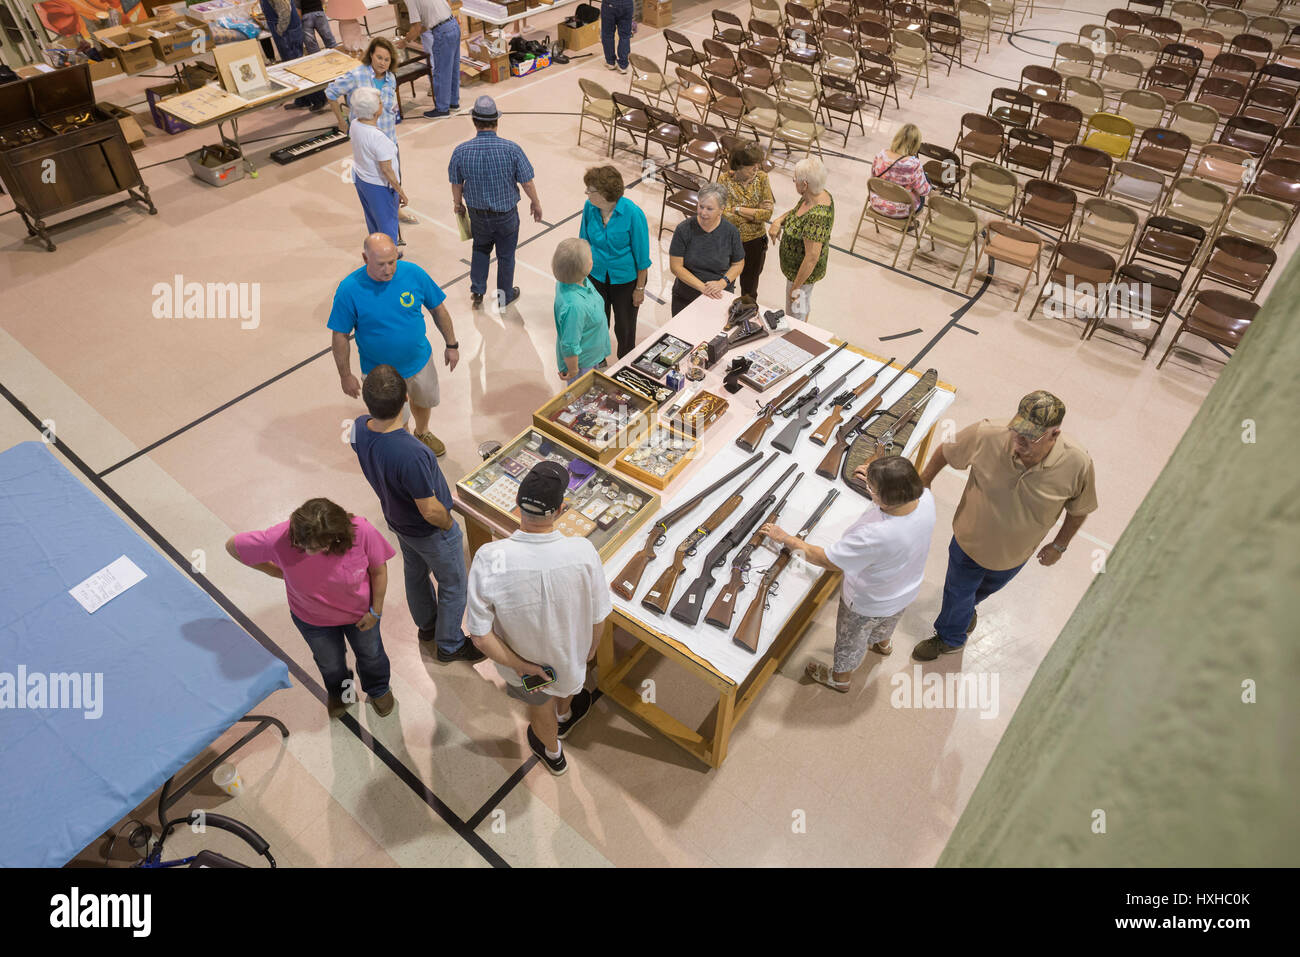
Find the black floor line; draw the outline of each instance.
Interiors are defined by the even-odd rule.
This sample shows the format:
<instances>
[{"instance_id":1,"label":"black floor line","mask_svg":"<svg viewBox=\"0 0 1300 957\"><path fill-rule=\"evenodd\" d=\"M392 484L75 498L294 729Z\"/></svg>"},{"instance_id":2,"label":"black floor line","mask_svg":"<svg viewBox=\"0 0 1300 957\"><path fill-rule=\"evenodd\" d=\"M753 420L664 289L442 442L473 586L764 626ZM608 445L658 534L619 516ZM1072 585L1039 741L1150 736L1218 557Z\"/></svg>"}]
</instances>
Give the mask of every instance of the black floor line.
<instances>
[{"instance_id":1,"label":"black floor line","mask_svg":"<svg viewBox=\"0 0 1300 957\"><path fill-rule=\"evenodd\" d=\"M910 361L905 368L914 368L942 338L952 328L956 326L964 316L982 296L989 287L993 277L994 267L991 263L989 273L971 298L951 314L950 319Z\"/></svg>"},{"instance_id":2,"label":"black floor line","mask_svg":"<svg viewBox=\"0 0 1300 957\"><path fill-rule=\"evenodd\" d=\"M887 336L883 336L879 337L879 341L884 342L908 337L924 331L919 327L908 331L894 334Z\"/></svg>"},{"instance_id":3,"label":"black floor line","mask_svg":"<svg viewBox=\"0 0 1300 957\"><path fill-rule=\"evenodd\" d=\"M327 699L324 688L286 653L213 583L203 575L194 572L189 560L56 435L52 443L85 478L120 510L151 540L158 549L197 584L233 619L269 652L284 662L296 680L324 705ZM506 862L419 779L417 775L364 729L350 713L340 720L366 747L403 781L452 829L494 867L509 867ZM43 430L42 420L1 382L0 395L37 430Z\"/></svg>"},{"instance_id":4,"label":"black floor line","mask_svg":"<svg viewBox=\"0 0 1300 957\"><path fill-rule=\"evenodd\" d=\"M977 336L979 333L978 331L965 326L960 324L961 323L956 323L953 327Z\"/></svg>"}]
</instances>

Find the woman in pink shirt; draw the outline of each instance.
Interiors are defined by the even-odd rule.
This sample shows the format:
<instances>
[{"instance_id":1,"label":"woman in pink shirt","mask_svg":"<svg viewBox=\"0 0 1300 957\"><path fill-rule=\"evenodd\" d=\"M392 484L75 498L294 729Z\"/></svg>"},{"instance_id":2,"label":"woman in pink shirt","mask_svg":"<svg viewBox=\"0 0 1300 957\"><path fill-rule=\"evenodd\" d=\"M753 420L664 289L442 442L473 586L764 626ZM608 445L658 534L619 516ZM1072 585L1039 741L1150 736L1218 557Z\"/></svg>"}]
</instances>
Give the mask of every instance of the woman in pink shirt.
<instances>
[{"instance_id":1,"label":"woman in pink shirt","mask_svg":"<svg viewBox=\"0 0 1300 957\"><path fill-rule=\"evenodd\" d=\"M913 210L919 210L924 203L924 197L930 193L931 186L925 174L922 163L917 154L922 144L922 134L915 124L905 124L896 133L889 148L878 153L873 161L871 175L902 186L912 194L913 200L910 208L905 204L885 200L872 193L871 205L874 210L887 217L906 219Z\"/></svg>"},{"instance_id":2,"label":"woman in pink shirt","mask_svg":"<svg viewBox=\"0 0 1300 957\"><path fill-rule=\"evenodd\" d=\"M382 645L379 625L387 586L386 563L396 552L366 519L353 516L330 500L316 497L293 512L289 520L262 531L240 533L227 540L226 551L240 562L284 581L292 619L310 647L326 687L331 717L342 713L355 697L346 660L345 640L353 649L362 688L380 716L390 714L396 702L389 686L391 665Z\"/></svg>"}]
</instances>

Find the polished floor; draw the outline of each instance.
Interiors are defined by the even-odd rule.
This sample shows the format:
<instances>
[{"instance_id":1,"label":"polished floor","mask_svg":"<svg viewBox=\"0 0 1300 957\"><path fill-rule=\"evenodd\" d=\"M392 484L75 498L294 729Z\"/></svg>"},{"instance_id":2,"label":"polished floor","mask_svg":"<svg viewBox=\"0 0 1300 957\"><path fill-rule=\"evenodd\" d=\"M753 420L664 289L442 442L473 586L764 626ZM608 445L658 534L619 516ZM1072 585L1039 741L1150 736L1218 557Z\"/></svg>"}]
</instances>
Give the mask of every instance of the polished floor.
<instances>
[{"instance_id":1,"label":"polished floor","mask_svg":"<svg viewBox=\"0 0 1300 957\"><path fill-rule=\"evenodd\" d=\"M838 214L828 275L815 292L813 320L865 349L935 366L958 393L941 435L980 418L1008 419L1024 392L1048 388L1067 402L1065 428L1095 458L1101 506L1056 567L1030 566L986 606L968 650L927 668L997 676L997 711L893 706L890 676L911 673L910 646L929 635L942 588L948 530L964 477L948 471L934 483L940 514L924 588L899 625L893 657L870 656L847 696L805 682L804 662L832 646L834 606L823 607L799 647L737 727L725 766L712 772L605 700L566 743L571 771L554 779L526 751L523 716L489 665L440 665L420 653L394 563L384 628L399 708L386 719L356 705L358 728L334 721L300 680L259 708L283 719L293 734L283 743L265 734L236 758L246 789L231 799L206 782L179 806L218 809L260 830L282 865L933 865L1034 673L1213 384L1222 356L1205 346L1206 360L1180 355L1154 368L1174 324L1145 363L1136 344L1105 335L1081 344L1078 324L1014 311L1005 281L967 296L934 269L889 270L887 251L868 234L848 253L871 159L901 122L918 122L927 140L951 145L963 111L984 111L992 87L1015 83L1022 65L1050 62L1052 45L1105 16L1104 0L1075 0L1068 9L1042 4L1015 37L950 76L933 66L929 83L840 148L839 134L825 140ZM277 111L242 124L259 175L216 190L192 178L180 156L215 138L213 131L151 136L137 156L159 209L157 217L120 207L57 231L55 254L27 241L17 215L0 213L0 270L6 295L0 326L0 383L79 457L85 482L121 498L144 533L206 563L206 577L319 687L309 652L288 618L281 584L228 560L221 546L231 532L276 524L305 499L324 494L383 528L378 506L342 434L362 407L339 390L325 325L335 283L359 263L364 227L354 188L342 178L346 147L280 167L266 153L325 124L319 117ZM467 116L428 122L424 82L399 129L406 188L421 224L406 228L406 254L446 288L464 360L443 382L433 427L450 448L441 465L452 482L473 467L479 442L511 437L554 390L551 255L558 240L576 233L584 168L605 161L597 137L576 146L579 75L625 89L597 55L495 86L465 85L462 106L487 90L505 113L500 132L524 145L536 168L545 221L523 225L517 277L524 297L501 316L470 310L465 245L458 242L445 175L450 149L473 132ZM258 284L259 321L157 317L154 286L184 281ZM664 663L650 668L668 710L705 716L710 702ZM662 188L643 179L639 155L621 150L615 160L655 228ZM39 436L12 401L0 401L0 448ZM711 33L710 4L678 5L674 26L698 41ZM761 282L762 299L778 305L785 287L773 255ZM795 199L784 156L772 176L780 210ZM641 25L633 48L661 60L660 32ZM147 81L127 77L113 86L113 98L141 102ZM641 336L668 320L668 306L646 303ZM666 301L666 232L650 283ZM82 865L102 861L102 840L78 856ZM128 862L135 853L119 841L113 859ZM555 13L534 22L554 36ZM199 762L236 739L231 730ZM220 834L205 845L231 851Z\"/></svg>"}]
</instances>

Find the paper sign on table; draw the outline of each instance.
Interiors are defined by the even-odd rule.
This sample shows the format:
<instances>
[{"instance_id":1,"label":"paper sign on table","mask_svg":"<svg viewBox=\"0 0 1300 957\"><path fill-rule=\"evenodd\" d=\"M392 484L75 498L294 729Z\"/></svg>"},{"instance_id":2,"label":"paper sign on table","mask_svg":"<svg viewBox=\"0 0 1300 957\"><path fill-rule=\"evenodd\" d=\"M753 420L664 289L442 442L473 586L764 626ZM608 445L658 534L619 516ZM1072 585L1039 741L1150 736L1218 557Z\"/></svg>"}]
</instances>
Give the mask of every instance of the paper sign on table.
<instances>
[{"instance_id":1,"label":"paper sign on table","mask_svg":"<svg viewBox=\"0 0 1300 957\"><path fill-rule=\"evenodd\" d=\"M126 556L122 556L68 591L82 606L87 612L92 613L116 596L144 579L147 575Z\"/></svg>"}]
</instances>

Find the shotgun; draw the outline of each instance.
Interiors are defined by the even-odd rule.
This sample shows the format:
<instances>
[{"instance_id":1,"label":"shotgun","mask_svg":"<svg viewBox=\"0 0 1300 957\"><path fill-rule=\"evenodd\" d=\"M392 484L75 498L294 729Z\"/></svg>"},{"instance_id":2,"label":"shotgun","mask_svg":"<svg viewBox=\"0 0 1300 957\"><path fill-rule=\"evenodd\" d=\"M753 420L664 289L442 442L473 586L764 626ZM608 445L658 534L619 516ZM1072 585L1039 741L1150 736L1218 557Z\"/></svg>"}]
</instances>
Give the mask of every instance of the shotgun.
<instances>
[{"instance_id":1,"label":"shotgun","mask_svg":"<svg viewBox=\"0 0 1300 957\"><path fill-rule=\"evenodd\" d=\"M748 582L749 560L754 550L761 545L765 537L760 530L756 530L751 538L732 560L730 580L726 583L710 608L705 618L706 623L725 630L729 629L732 621L736 597ZM803 477L802 471L796 477L790 488L764 520L763 524L776 523L791 493Z\"/></svg>"},{"instance_id":2,"label":"shotgun","mask_svg":"<svg viewBox=\"0 0 1300 957\"><path fill-rule=\"evenodd\" d=\"M913 416L919 412L938 391L935 386L897 418L895 422L880 436L871 454L854 472L862 471L873 462L880 458L893 453L894 437L897 432L906 426Z\"/></svg>"},{"instance_id":3,"label":"shotgun","mask_svg":"<svg viewBox=\"0 0 1300 957\"><path fill-rule=\"evenodd\" d=\"M611 585L611 590L626 600L631 600L648 564L656 558L656 550L665 540L669 528L688 514L713 492L762 459L763 455L755 455L668 514L658 519L649 530L643 547L633 555Z\"/></svg>"},{"instance_id":4,"label":"shotgun","mask_svg":"<svg viewBox=\"0 0 1300 957\"><path fill-rule=\"evenodd\" d=\"M835 390L845 382L848 376L866 360L859 360L856 364L838 377L823 390L814 390L800 399L792 411L794 418L772 441L773 447L787 453L791 453L801 431L810 426L812 418L824 399L835 394Z\"/></svg>"},{"instance_id":5,"label":"shotgun","mask_svg":"<svg viewBox=\"0 0 1300 957\"><path fill-rule=\"evenodd\" d=\"M742 490L749 483L745 482L740 486L701 524L686 536L676 549L671 562L652 585L642 601L643 607L662 614L666 612L677 581L684 570L687 559L695 554L698 544L721 525L743 501ZM777 457L774 452L750 477L749 481L755 479Z\"/></svg>"},{"instance_id":6,"label":"shotgun","mask_svg":"<svg viewBox=\"0 0 1300 957\"><path fill-rule=\"evenodd\" d=\"M699 575L687 588L671 612L673 618L692 626L698 623L705 596L714 583L714 570L725 564L727 556L751 533L767 509L775 502L778 489L797 468L797 464L792 464L760 500L753 505L708 554Z\"/></svg>"},{"instance_id":7,"label":"shotgun","mask_svg":"<svg viewBox=\"0 0 1300 957\"><path fill-rule=\"evenodd\" d=\"M775 562L765 572L758 586L756 594L741 621L733 638L734 642L752 653L756 654L769 597L777 587L777 580L794 555L788 547L783 547ZM839 494L839 488L832 488L804 525L795 535L804 540Z\"/></svg>"},{"instance_id":8,"label":"shotgun","mask_svg":"<svg viewBox=\"0 0 1300 957\"><path fill-rule=\"evenodd\" d=\"M818 476L833 480L837 477L843 459L852 441L879 407L883 398L892 387L912 366L898 372L889 382L868 404L842 423L836 435L836 440L815 471Z\"/></svg>"},{"instance_id":9,"label":"shotgun","mask_svg":"<svg viewBox=\"0 0 1300 957\"><path fill-rule=\"evenodd\" d=\"M880 373L890 367L895 358L891 358L865 381L855 389L846 391L835 397L833 410L811 435L811 441L820 445L825 445L834 429L839 423L844 413L850 410L852 404L874 386Z\"/></svg>"},{"instance_id":10,"label":"shotgun","mask_svg":"<svg viewBox=\"0 0 1300 957\"><path fill-rule=\"evenodd\" d=\"M785 389L780 395L760 408L758 418L736 440L737 445L746 451L753 452L761 442L767 430L772 424L775 414L785 403L798 394L803 387L824 367L827 362L848 345L846 341L839 346Z\"/></svg>"}]
</instances>

